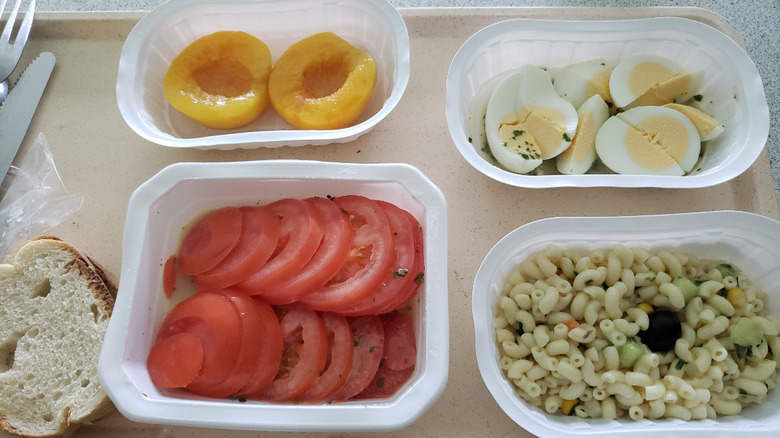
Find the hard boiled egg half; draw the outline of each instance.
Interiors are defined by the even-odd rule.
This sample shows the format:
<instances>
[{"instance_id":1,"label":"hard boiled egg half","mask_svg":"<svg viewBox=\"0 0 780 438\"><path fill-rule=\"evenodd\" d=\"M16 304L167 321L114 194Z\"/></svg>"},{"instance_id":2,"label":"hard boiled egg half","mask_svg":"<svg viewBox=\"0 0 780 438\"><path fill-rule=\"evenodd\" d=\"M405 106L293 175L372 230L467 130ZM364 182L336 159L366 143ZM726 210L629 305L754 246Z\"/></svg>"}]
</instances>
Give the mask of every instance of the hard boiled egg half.
<instances>
[{"instance_id":1,"label":"hard boiled egg half","mask_svg":"<svg viewBox=\"0 0 780 438\"><path fill-rule=\"evenodd\" d=\"M614 66L602 58L597 58L566 65L555 72L552 79L554 87L560 96L571 103L574 107L579 109L590 97L598 94L606 102L612 102L609 87L610 76Z\"/></svg>"},{"instance_id":2,"label":"hard boiled egg half","mask_svg":"<svg viewBox=\"0 0 780 438\"><path fill-rule=\"evenodd\" d=\"M595 142L597 154L603 163L612 170L621 174L682 176L691 170L697 161L701 146L701 139L695 126L683 113L667 107L659 106L643 106L633 108L609 118L597 133Z\"/></svg>"},{"instance_id":3,"label":"hard boiled egg half","mask_svg":"<svg viewBox=\"0 0 780 438\"><path fill-rule=\"evenodd\" d=\"M601 95L595 94L583 103L578 109L578 121L576 133L570 146L562 153L556 157L556 169L563 174L584 174L591 168L597 157L595 143L596 135L609 116L609 107Z\"/></svg>"},{"instance_id":4,"label":"hard boiled egg half","mask_svg":"<svg viewBox=\"0 0 780 438\"><path fill-rule=\"evenodd\" d=\"M673 60L659 55L642 54L630 57L617 64L610 75L609 84L610 93L614 103L617 107L626 109L638 106L663 105L668 103L685 101L691 98L700 87L704 72L689 73Z\"/></svg>"},{"instance_id":5,"label":"hard boiled egg half","mask_svg":"<svg viewBox=\"0 0 780 438\"><path fill-rule=\"evenodd\" d=\"M578 120L577 112L571 104L558 95L548 74L536 66L526 65L500 82L493 91L489 99L485 115L485 131L488 144L493 155L500 164L512 172L527 173L538 167L543 160L555 157L568 148L575 134Z\"/></svg>"}]
</instances>

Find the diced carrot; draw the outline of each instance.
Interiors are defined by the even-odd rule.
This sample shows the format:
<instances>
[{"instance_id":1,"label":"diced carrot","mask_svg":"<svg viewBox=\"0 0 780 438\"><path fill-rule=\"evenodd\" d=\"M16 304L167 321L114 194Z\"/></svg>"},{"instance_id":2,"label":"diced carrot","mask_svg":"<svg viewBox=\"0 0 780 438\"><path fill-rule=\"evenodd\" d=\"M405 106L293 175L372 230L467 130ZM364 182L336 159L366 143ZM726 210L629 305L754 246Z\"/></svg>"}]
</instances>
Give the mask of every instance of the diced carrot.
<instances>
[{"instance_id":1,"label":"diced carrot","mask_svg":"<svg viewBox=\"0 0 780 438\"><path fill-rule=\"evenodd\" d=\"M570 319L564 323L567 327L569 331L570 331L575 328L580 327L580 324L574 319Z\"/></svg>"}]
</instances>

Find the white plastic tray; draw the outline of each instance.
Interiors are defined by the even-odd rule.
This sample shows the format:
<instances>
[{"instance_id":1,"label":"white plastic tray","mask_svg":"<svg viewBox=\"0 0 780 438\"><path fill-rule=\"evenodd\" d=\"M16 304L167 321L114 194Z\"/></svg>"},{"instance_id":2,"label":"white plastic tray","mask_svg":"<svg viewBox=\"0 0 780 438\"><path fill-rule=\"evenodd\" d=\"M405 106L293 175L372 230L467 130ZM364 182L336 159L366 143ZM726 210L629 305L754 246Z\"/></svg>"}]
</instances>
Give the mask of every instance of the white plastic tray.
<instances>
[{"instance_id":1,"label":"white plastic tray","mask_svg":"<svg viewBox=\"0 0 780 438\"><path fill-rule=\"evenodd\" d=\"M731 179L741 174L754 162L766 144L769 128L769 112L760 76L750 57L734 40L712 27L690 19L670 17L625 20L587 21L520 19L507 20L483 28L466 41L452 59L446 83L446 117L451 136L459 152L477 171L508 185L533 188L562 187L594 187L598 186L688 188L711 186ZM527 63L554 69L575 62L602 57L613 65L631 55L642 53L663 55L676 61L689 71L705 71L700 93L703 97L700 107L723 123L727 129L720 137L705 143L703 155L691 174L682 177L603 174L565 175L520 175L505 170L487 161L481 151L482 145L473 127L480 122L491 91L501 76Z\"/></svg>"},{"instance_id":2,"label":"white plastic tray","mask_svg":"<svg viewBox=\"0 0 780 438\"><path fill-rule=\"evenodd\" d=\"M745 275L769 295L768 311L776 315L780 312L780 222L756 214L734 211L619 217L562 217L538 220L517 228L499 241L488 253L477 272L473 287L472 304L478 365L483 379L490 392L506 414L522 427L539 437L600 436L618 436L647 437L679 435L702 437L712 434L720 436L736 433L747 433L752 437L776 437L780 432L780 389L771 390L764 405L748 407L738 416L723 416L715 420L684 421L675 419L634 421L626 418L615 420L591 419L546 414L543 410L529 405L516 396L498 363L498 351L495 341L494 313L503 282L511 269L550 243L566 248L607 249L614 243L643 248L673 248L702 258L726 260L740 267Z\"/></svg>"}]
</instances>

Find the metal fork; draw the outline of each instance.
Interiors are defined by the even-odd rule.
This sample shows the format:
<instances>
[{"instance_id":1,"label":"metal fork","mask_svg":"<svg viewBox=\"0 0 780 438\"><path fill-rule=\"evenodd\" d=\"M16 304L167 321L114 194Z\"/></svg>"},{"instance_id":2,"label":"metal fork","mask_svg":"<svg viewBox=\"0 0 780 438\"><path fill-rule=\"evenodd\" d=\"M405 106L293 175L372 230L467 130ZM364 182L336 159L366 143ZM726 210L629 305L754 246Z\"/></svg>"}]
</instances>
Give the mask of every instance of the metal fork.
<instances>
[{"instance_id":1,"label":"metal fork","mask_svg":"<svg viewBox=\"0 0 780 438\"><path fill-rule=\"evenodd\" d=\"M13 39L13 44L11 41L13 30L21 4L21 0L16 0L0 37L0 103L1 105L8 93L9 88L7 80L15 69L20 59L29 35L33 19L36 0L31 0L21 25ZM5 10L7 0L0 0L0 14Z\"/></svg>"}]
</instances>

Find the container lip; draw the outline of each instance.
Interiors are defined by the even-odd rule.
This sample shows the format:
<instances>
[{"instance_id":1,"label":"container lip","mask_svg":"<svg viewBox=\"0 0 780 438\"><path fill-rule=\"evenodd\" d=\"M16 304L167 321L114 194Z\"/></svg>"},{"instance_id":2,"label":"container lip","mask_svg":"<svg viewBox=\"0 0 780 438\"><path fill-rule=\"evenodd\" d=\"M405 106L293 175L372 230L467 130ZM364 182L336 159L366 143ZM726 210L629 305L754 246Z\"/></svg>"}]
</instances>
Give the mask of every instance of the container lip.
<instances>
[{"instance_id":1,"label":"container lip","mask_svg":"<svg viewBox=\"0 0 780 438\"><path fill-rule=\"evenodd\" d=\"M728 181L740 175L753 164L765 146L769 133L769 109L761 78L754 63L747 53L737 42L713 27L691 19L679 17L653 17L621 20L556 20L519 18L502 21L486 26L467 39L457 51L450 65L446 81L446 119L451 138L462 157L481 173L507 185L528 188L578 187L677 188L704 188ZM496 46L503 35L511 34L521 41L551 41L569 38L575 34L614 36L632 34L635 41L641 41L643 34L650 31L658 33L667 31L686 34L686 44L705 42L709 48L716 48L715 56L732 66L739 76L734 79L741 95L748 103L743 106L747 112L746 118L745 137L739 139L739 151L724 165L714 171L680 177L651 175L586 174L582 175L522 175L507 171L488 162L478 154L475 147L469 140L469 134L464 123L470 102L461 102L461 89L467 81L463 70L469 61L485 46ZM506 61L507 69L512 62Z\"/></svg>"},{"instance_id":2,"label":"container lip","mask_svg":"<svg viewBox=\"0 0 780 438\"><path fill-rule=\"evenodd\" d=\"M120 56L116 87L117 104L120 112L127 125L142 138L163 146L178 148L218 149L225 150L240 147L246 148L315 145L321 145L351 141L371 130L397 106L408 85L410 74L410 45L407 27L399 12L386 0L332 0L322 5L312 0L169 0L155 8L138 21L126 39ZM137 83L138 75L143 73L142 53L150 46L150 39L163 24L173 15L187 10L198 11L205 7L220 5L252 5L257 8L264 4L283 3L293 7L297 5L316 5L331 7L341 5L358 5L362 8L375 11L387 22L392 43L394 66L392 77L387 78L392 82L391 91L377 112L367 119L346 128L327 130L305 130L293 129L234 132L185 138L161 131L139 105Z\"/></svg>"},{"instance_id":3,"label":"container lip","mask_svg":"<svg viewBox=\"0 0 780 438\"><path fill-rule=\"evenodd\" d=\"M169 165L138 187L130 197L124 232L121 276L114 314L110 320L98 366L99 377L105 391L123 415L135 421L153 423L230 429L296 431L378 431L404 428L418 419L440 396L446 384L449 368L449 326L447 300L447 245L446 206L443 194L425 175L413 166L401 163L361 164L295 160L266 160L262 161L208 163L182 162ZM131 309L138 305L146 306L151 298L141 298L145 302L133 303L140 284L142 262L150 256L138 242L148 241L149 221L155 203L182 182L201 184L210 180L227 180L231 179L318 182L325 180L336 180L345 184L364 184L366 192L374 184L398 183L425 209L423 225L425 231L426 279L424 296L420 301L418 327L425 346L418 359L421 370L402 392L384 400L315 405L275 404L252 401L243 403L194 397L178 398L143 392L132 376L144 371L144 365L128 358L127 348L132 332L139 321L131 319Z\"/></svg>"},{"instance_id":4,"label":"container lip","mask_svg":"<svg viewBox=\"0 0 780 438\"><path fill-rule=\"evenodd\" d=\"M529 255L544 248L547 241L565 248L593 249L610 247L612 243L635 244L645 248L659 248L687 246L694 248L698 239L705 241L698 249L708 258L718 258L722 254L729 253L739 243L760 247L760 252L753 254L753 248L744 250L749 254L740 256L749 259L760 258L755 254L780 254L780 222L758 214L739 211L723 210L718 211L615 217L561 217L541 219L514 229L498 241L489 251L478 269L473 283L472 310L478 366L484 383L505 414L528 431L543 438L551 437L562 438L575 435L622 436L629 433L633 436L652 437L664 432L675 433L749 432L753 436L772 436L780 430L780 414L762 418L756 414L721 417L717 420L684 421L671 419L634 421L625 419L616 421L585 420L574 417L552 417L541 410L525 403L515 395L499 366L493 332L494 326L488 318L494 311L489 302L491 285L495 281L502 262L518 256L522 261ZM755 278L747 269L759 269L752 266L739 265L747 276L758 283L770 278ZM764 406L764 415L779 404L780 393L771 393L773 406ZM780 294L776 287L769 304L780 309ZM765 265L762 270L774 270ZM780 265L775 256L774 265ZM712 256L706 251L715 250Z\"/></svg>"}]
</instances>

